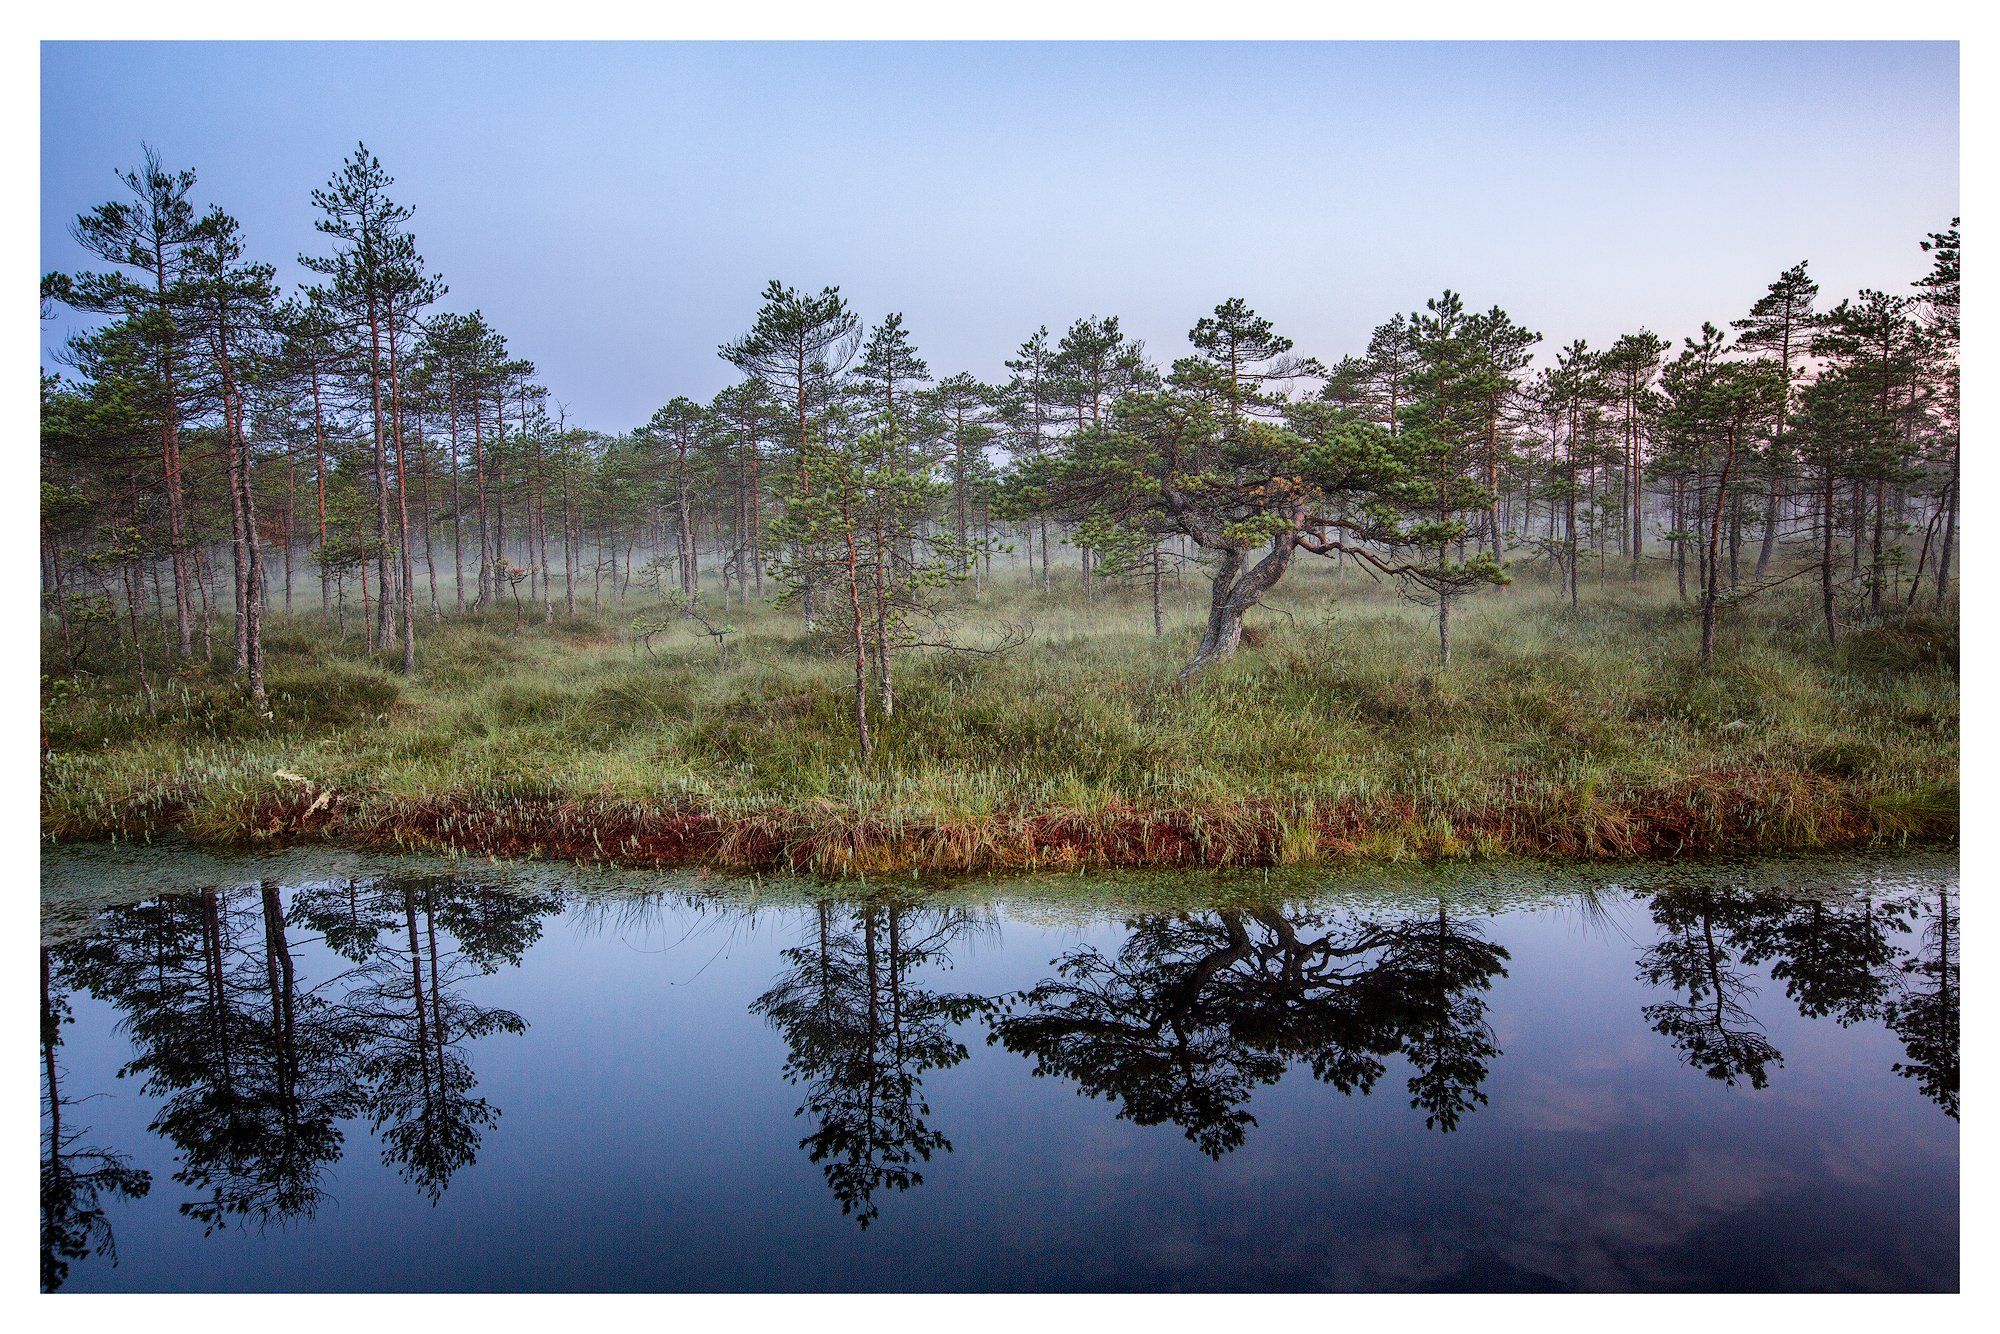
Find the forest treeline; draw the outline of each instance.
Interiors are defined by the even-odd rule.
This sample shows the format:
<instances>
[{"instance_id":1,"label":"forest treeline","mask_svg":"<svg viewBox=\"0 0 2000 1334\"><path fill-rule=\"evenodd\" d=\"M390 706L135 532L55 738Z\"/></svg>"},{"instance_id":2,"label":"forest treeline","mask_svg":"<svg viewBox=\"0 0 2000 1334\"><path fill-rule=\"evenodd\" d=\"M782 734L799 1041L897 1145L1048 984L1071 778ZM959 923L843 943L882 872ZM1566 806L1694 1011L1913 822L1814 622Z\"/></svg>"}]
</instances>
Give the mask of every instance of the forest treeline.
<instances>
[{"instance_id":1,"label":"forest treeline","mask_svg":"<svg viewBox=\"0 0 2000 1334\"><path fill-rule=\"evenodd\" d=\"M1550 343L1497 306L1480 311L1451 290L1377 326L1363 351L1321 362L1235 297L1193 324L1190 354L1163 367L1109 315L1029 334L995 382L930 369L899 314L869 326L834 286L814 293L771 282L745 334L718 349L741 378L705 403L677 395L631 430L587 430L481 312L452 313L382 164L362 146L310 198L324 246L299 260L312 278L288 294L229 213L196 203L196 178L147 151L117 197L76 219L71 234L101 267L43 278L44 318L63 305L93 317L42 383L42 566L50 652L65 670L115 646L150 703L156 673L215 657L220 630L251 701L264 706L263 619L269 611L320 615L414 673L426 622L496 605L546 620L643 592L725 634L729 606L776 597L829 649L853 658L855 722L866 758L870 709L894 711L896 655L951 642L947 605L987 582L1002 555L1047 587L1061 574L1090 597L1117 581L1149 587L1158 631L1162 579L1192 563L1209 577L1208 616L1186 674L1233 654L1247 613L1302 553L1360 565L1434 610L1440 659L1449 663L1454 604L1537 567L1574 603L1585 580L1636 579L1662 562L1698 617L1704 663L1730 606L1780 582L1813 581L1826 639L1908 604L1948 600L1959 523L1958 221L1920 240L1914 284L1829 300L1800 262L1741 310L1677 345L1642 327L1601 347Z\"/></svg>"}]
</instances>

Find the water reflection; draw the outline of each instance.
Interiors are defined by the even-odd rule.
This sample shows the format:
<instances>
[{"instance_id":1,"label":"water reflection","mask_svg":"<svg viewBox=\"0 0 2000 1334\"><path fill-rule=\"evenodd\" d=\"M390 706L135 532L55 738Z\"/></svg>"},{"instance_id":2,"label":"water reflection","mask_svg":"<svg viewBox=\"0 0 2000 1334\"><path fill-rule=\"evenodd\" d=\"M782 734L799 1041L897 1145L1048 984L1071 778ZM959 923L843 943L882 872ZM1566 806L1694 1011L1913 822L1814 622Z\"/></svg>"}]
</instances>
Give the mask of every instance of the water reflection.
<instances>
[{"instance_id":1,"label":"water reflection","mask_svg":"<svg viewBox=\"0 0 2000 1334\"><path fill-rule=\"evenodd\" d=\"M337 979L346 989L337 1013L350 1045L352 1086L361 1097L385 1162L435 1202L456 1172L474 1160L483 1134L499 1114L485 1099L472 1095L478 1083L463 1046L494 1032L525 1032L527 1022L513 1011L474 1004L462 995L466 979L520 966L524 952L541 935L543 918L561 909L557 896L499 893L457 878L386 879L364 886L353 882L299 895L296 916L354 968Z\"/></svg>"},{"instance_id":2,"label":"water reflection","mask_svg":"<svg viewBox=\"0 0 2000 1334\"><path fill-rule=\"evenodd\" d=\"M877 1190L907 1191L923 1181L919 1165L951 1147L948 1137L925 1122L931 1111L921 1089L924 1072L957 1066L969 1053L951 1030L988 1004L983 998L928 989L914 978L922 970L950 967L949 946L972 925L963 911L932 911L872 904L851 912L821 904L816 910L816 938L782 953L788 967L751 1007L783 1035L788 1051L783 1075L806 1090L798 1113L817 1127L800 1142L842 1206L865 1229L878 1215Z\"/></svg>"},{"instance_id":3,"label":"water reflection","mask_svg":"<svg viewBox=\"0 0 2000 1334\"><path fill-rule=\"evenodd\" d=\"M118 1074L139 1077L144 1092L160 1101L150 1129L177 1147L175 1181L193 1193L178 1208L210 1230L236 1214L265 1220L313 1213L321 1198L318 1175L342 1151L338 1122L355 1103L345 1027L322 997L299 987L276 885L266 884L257 894L212 889L111 912L93 937L66 955L64 971L73 985L117 1001L134 1054Z\"/></svg>"},{"instance_id":4,"label":"water reflection","mask_svg":"<svg viewBox=\"0 0 2000 1334\"><path fill-rule=\"evenodd\" d=\"M755 940L753 909L731 900L591 899L501 885L476 875L396 873L285 885L267 878L103 909L88 932L42 949L42 1286L53 1291L89 1256L116 1265L113 1217L171 1172L178 1212L200 1231L304 1225L322 1210L351 1138L366 1138L403 1187L435 1205L474 1163L502 1113L479 1089L478 1040L528 1032L527 1016L486 1002L488 979L518 970L557 913L609 920L614 934L695 911ZM954 1148L925 1083L967 1062L977 1039L1111 1107L1117 1121L1176 1128L1203 1156L1218 1161L1244 1146L1258 1126L1251 1098L1295 1070L1344 1096L1399 1088L1410 1122L1447 1135L1484 1107L1503 1054L1489 1012L1515 958L1496 938L1505 919L1439 898L1390 906L1284 905L1143 916L1020 961L1006 985L959 990L946 983L974 940L1003 941L997 914L881 898L784 910L793 943L734 1000L783 1043L776 1075L796 1087L801 1150L842 1212L867 1231L890 1198L923 1185L927 1166ZM1638 940L1597 940L1645 990L1597 1026L1631 1028L1634 1015L1685 1066L1725 1086L1760 1091L1780 1077L1785 1059L1767 1023L1783 1003L1804 1020L1885 1027L1901 1045L1894 1072L1955 1120L1959 1109L1957 896L1949 887L1778 895L1721 883L1630 895L1645 920ZM108 1003L126 1049L116 1073L138 1081L164 1154L106 1148L79 1115L80 1098L59 1055L76 993ZM549 987L589 991L595 978L556 973Z\"/></svg>"},{"instance_id":5,"label":"water reflection","mask_svg":"<svg viewBox=\"0 0 2000 1334\"><path fill-rule=\"evenodd\" d=\"M476 1155L482 1133L499 1113L472 1092L477 1082L462 1046L488 1033L524 1031L520 1015L468 1002L460 993L467 978L517 966L559 899L498 892L459 879L387 877L300 889L286 910L280 885L266 879L254 889L217 887L105 911L88 938L44 955L44 1200L44 1285L54 1289L84 1252L115 1253L98 1197L107 1192L142 1196L152 1183L116 1153L74 1148L81 1131L63 1128L56 1056L68 989L79 988L115 1004L133 1054L118 1071L160 1104L148 1128L175 1150L174 1181L189 1193L176 1207L209 1233L239 1219L262 1227L310 1219L325 1201L324 1175L345 1151L343 1121L366 1116L386 1162L434 1201ZM314 983L299 976L300 931L347 965Z\"/></svg>"},{"instance_id":6,"label":"water reflection","mask_svg":"<svg viewBox=\"0 0 2000 1334\"><path fill-rule=\"evenodd\" d=\"M1894 1066L1954 1119L1959 1115L1957 906L1947 890L1925 895L1775 896L1737 888L1682 888L1653 895L1646 901L1658 938L1639 958L1639 976L1664 994L1643 1011L1654 1030L1669 1039L1687 1064L1728 1085L1743 1081L1760 1090L1784 1059L1750 1009L1757 997L1750 970L1760 969L1777 981L1802 1017L1831 1019L1843 1027L1878 1020L1899 1035L1908 1058Z\"/></svg>"},{"instance_id":7,"label":"water reflection","mask_svg":"<svg viewBox=\"0 0 2000 1334\"><path fill-rule=\"evenodd\" d=\"M1894 1067L1897 1073L1915 1081L1923 1094L1943 1108L1955 1120L1959 1119L1960 1039L1958 939L1956 901L1947 891L1941 890L1912 908L1918 919L1921 947L1897 963L1892 990L1884 1004L1884 1020L1902 1041L1907 1059Z\"/></svg>"},{"instance_id":8,"label":"water reflection","mask_svg":"<svg viewBox=\"0 0 2000 1334\"><path fill-rule=\"evenodd\" d=\"M1400 1052L1414 1068L1407 1089L1429 1125L1448 1132L1486 1097L1479 1088L1498 1049L1485 1018L1484 992L1509 955L1440 903L1434 913L1399 921L1314 911L1235 911L1134 921L1115 957L1085 946L1054 961L1055 974L1013 1000L1013 1011L994 1022L992 1040L1036 1060L1036 1073L1058 1075L1119 1106L1118 1116L1141 1125L1173 1124L1213 1160L1239 1147L1256 1121L1244 1105L1257 1085L1274 1083L1296 1062L1343 1093L1370 1092L1386 1069L1385 1059Z\"/></svg>"},{"instance_id":9,"label":"water reflection","mask_svg":"<svg viewBox=\"0 0 2000 1334\"><path fill-rule=\"evenodd\" d=\"M116 1246L105 1204L118 1198L135 1199L145 1196L152 1186L150 1173L132 1166L126 1154L84 1145L89 1129L75 1125L70 1109L75 1103L63 1093L64 1069L59 1059L63 1025L72 1019L66 989L55 981L50 949L40 949L40 1047L42 1059L42 1153L40 1165L40 1282L43 1292L55 1291L68 1278L71 1262L96 1254L116 1264Z\"/></svg>"}]
</instances>

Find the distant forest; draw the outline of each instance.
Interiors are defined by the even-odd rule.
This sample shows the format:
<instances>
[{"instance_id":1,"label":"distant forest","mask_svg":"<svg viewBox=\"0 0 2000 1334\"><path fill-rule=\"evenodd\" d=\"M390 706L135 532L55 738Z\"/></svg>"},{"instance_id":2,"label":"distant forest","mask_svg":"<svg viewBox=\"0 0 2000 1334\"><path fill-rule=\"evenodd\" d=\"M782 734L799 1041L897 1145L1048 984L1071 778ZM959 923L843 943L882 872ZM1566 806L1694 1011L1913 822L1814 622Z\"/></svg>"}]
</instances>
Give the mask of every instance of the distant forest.
<instances>
[{"instance_id":1,"label":"distant forest","mask_svg":"<svg viewBox=\"0 0 2000 1334\"><path fill-rule=\"evenodd\" d=\"M316 616L415 673L429 621L496 607L543 620L642 596L699 619L760 599L796 607L804 629L853 662L859 705L895 650L926 644L925 618L941 598L979 594L1000 562L1014 577L1096 594L1115 583L1150 587L1156 613L1164 574L1194 564L1210 581L1206 621L1188 674L1236 652L1245 616L1303 554L1362 567L1434 610L1439 658L1448 664L1455 604L1532 569L1574 603L1583 585L1665 573L1700 619L1705 662L1733 604L1782 582L1814 586L1826 640L1898 606L1949 599L1959 524L1959 223L1912 241L1911 285L1829 299L1801 261L1679 343L1640 326L1603 347L1554 340L1448 290L1377 325L1364 350L1316 359L1236 297L1193 322L1191 354L1163 367L1109 315L1029 332L998 383L930 368L899 314L869 324L833 286L813 294L771 281L741 336L718 349L741 379L705 403L673 395L645 422L611 433L567 421L557 393L479 312L453 313L380 161L361 147L309 199L324 246L300 259L313 280L288 294L229 213L198 201L196 176L147 151L120 195L76 219L71 232L99 267L42 279L44 318L63 305L94 317L42 375L41 498L46 664L115 650L150 700L155 673L233 649L233 670L261 708L265 617Z\"/></svg>"}]
</instances>

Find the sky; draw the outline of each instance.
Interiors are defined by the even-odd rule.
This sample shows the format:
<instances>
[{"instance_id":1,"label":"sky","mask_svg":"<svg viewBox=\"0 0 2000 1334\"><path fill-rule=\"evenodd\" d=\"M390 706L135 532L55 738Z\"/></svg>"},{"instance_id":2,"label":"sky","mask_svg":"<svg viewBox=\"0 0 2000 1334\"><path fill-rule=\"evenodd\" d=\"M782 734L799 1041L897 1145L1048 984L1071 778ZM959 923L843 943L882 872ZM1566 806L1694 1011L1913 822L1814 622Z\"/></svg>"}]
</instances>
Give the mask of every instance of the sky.
<instances>
[{"instance_id":1,"label":"sky","mask_svg":"<svg viewBox=\"0 0 2000 1334\"><path fill-rule=\"evenodd\" d=\"M1642 324L1675 339L1741 315L1780 270L1805 258L1830 301L1864 286L1902 291L1926 267L1917 243L1959 213L1958 52L1955 43L1655 43L1164 44L45 43L42 49L41 255L45 272L87 263L66 232L75 215L120 193L113 172L137 164L142 140L200 176L196 194L240 219L253 253L298 282L298 254L325 252L308 197L363 140L394 177L422 252L450 286L447 309L480 309L539 370L574 425L627 430L676 393L705 399L735 379L715 348L748 328L768 278L811 289L835 283L868 322L899 310L932 371L1000 378L1002 360L1039 326L1114 313L1163 365L1184 351L1191 324L1225 298L1241 295L1307 352L1328 361L1363 348L1372 326L1451 287L1476 309L1498 304L1544 336L1543 356L1578 337L1599 345ZM66 316L44 327L45 358L72 326Z\"/></svg>"}]
</instances>

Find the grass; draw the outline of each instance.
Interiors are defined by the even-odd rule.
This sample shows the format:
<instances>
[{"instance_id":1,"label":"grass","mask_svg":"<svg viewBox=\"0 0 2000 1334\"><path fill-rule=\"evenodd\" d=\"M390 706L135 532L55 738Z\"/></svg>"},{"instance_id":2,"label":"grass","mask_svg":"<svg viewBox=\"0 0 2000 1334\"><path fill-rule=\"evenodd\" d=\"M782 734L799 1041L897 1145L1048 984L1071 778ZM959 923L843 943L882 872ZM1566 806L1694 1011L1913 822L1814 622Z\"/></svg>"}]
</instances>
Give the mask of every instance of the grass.
<instances>
[{"instance_id":1,"label":"grass","mask_svg":"<svg viewBox=\"0 0 2000 1334\"><path fill-rule=\"evenodd\" d=\"M409 681L313 617L273 618L267 640L271 717L253 715L219 663L156 682L156 717L114 663L43 690L43 831L51 842L181 833L215 845L326 840L359 847L837 874L1176 865L1276 865L1515 854L1605 857L1764 852L1947 840L1957 835L1957 626L1955 617L1919 615L1855 627L1829 651L1800 580L1730 612L1713 668L1699 668L1695 614L1665 584L1591 586L1574 612L1532 579L1454 606L1455 662L1438 671L1430 613L1361 578L1313 563L1254 614L1245 651L1183 689L1173 675L1191 651L1200 607L1195 585L1173 592L1168 634L1155 640L1143 589L1083 600L1074 585L1047 595L1025 578L1006 579L963 610L969 641L984 623L1032 622L1030 643L1003 656L908 655L899 663L895 717L878 719L874 761L857 763L849 662L808 652L794 612L734 609L730 668L693 629L658 639L650 655L622 632L646 604L515 627L512 610L419 624L419 674Z\"/></svg>"}]
</instances>

